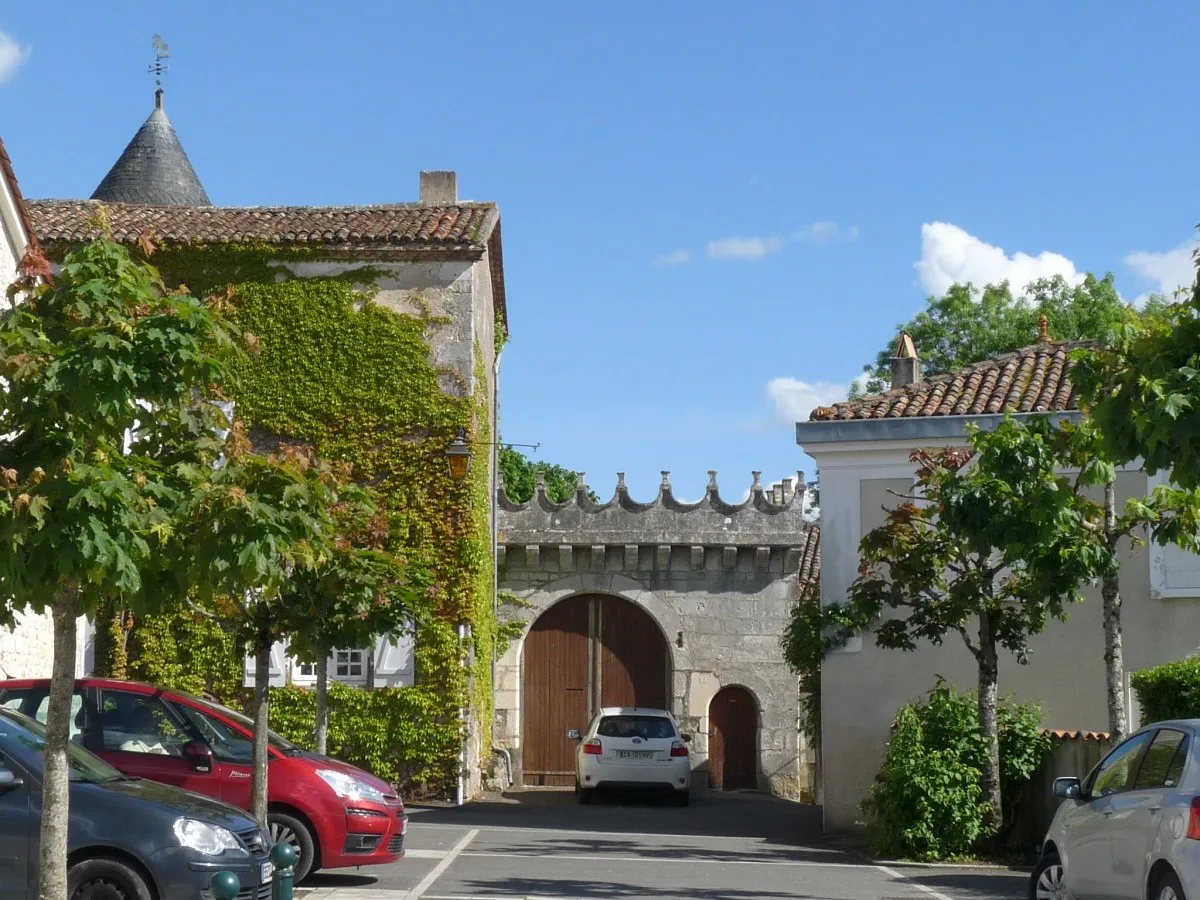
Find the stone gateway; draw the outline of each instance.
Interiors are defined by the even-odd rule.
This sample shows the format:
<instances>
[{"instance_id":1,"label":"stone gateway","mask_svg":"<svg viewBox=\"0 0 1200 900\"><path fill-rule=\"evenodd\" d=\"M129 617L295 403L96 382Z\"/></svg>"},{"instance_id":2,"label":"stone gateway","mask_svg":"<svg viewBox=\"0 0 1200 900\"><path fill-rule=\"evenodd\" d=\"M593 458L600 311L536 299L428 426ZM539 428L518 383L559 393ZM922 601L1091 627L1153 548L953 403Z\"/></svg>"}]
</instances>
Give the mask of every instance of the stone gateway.
<instances>
[{"instance_id":1,"label":"stone gateway","mask_svg":"<svg viewBox=\"0 0 1200 900\"><path fill-rule=\"evenodd\" d=\"M721 499L714 471L704 498L695 504L676 500L666 472L656 499L645 504L631 498L621 474L612 501L596 503L581 475L575 496L564 504L550 501L540 475L531 501L512 503L501 484L497 498L500 588L522 601L504 612L526 626L496 666L496 740L511 756L513 783L527 786L571 786L574 782L574 745L567 737L568 729L584 729L597 707L624 705L668 708L692 734L693 788L759 789L798 799L812 797L815 760L798 729L798 682L784 661L779 642L800 593L800 582L815 577L819 564L819 528L804 519L804 479L764 489L757 472L747 501L734 504Z\"/></svg>"}]
</instances>

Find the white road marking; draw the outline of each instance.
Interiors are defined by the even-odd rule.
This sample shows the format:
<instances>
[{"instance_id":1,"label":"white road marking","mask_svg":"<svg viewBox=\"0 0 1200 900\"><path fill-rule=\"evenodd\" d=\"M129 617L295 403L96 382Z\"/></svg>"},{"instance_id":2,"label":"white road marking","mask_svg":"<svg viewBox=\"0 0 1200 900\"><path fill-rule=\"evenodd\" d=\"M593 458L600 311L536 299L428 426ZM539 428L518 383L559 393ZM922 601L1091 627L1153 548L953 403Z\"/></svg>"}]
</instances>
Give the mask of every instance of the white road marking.
<instances>
[{"instance_id":1,"label":"white road marking","mask_svg":"<svg viewBox=\"0 0 1200 900\"><path fill-rule=\"evenodd\" d=\"M477 851L462 853L463 857L474 858L559 860L603 862L638 862L659 864L674 863L690 865L700 864L800 867L815 867L839 869L861 869L874 870L884 868L873 864L824 862L811 860L710 859L679 856L672 858L657 856L615 856L609 855L505 852Z\"/></svg>"},{"instance_id":2,"label":"white road marking","mask_svg":"<svg viewBox=\"0 0 1200 900\"><path fill-rule=\"evenodd\" d=\"M405 859L443 859L449 851L441 850L410 849L405 851Z\"/></svg>"},{"instance_id":3,"label":"white road marking","mask_svg":"<svg viewBox=\"0 0 1200 900\"><path fill-rule=\"evenodd\" d=\"M406 896L407 900L420 900L430 888L442 875L479 833L479 829L472 829L450 849L442 859Z\"/></svg>"},{"instance_id":4,"label":"white road marking","mask_svg":"<svg viewBox=\"0 0 1200 900\"><path fill-rule=\"evenodd\" d=\"M912 880L891 868L883 865L875 865L877 869L889 877L902 882L913 888L914 888L931 897L935 900L952 900L954 899L926 885L921 884Z\"/></svg>"},{"instance_id":5,"label":"white road marking","mask_svg":"<svg viewBox=\"0 0 1200 900\"><path fill-rule=\"evenodd\" d=\"M764 839L748 836L674 833L660 832L600 831L577 829L568 829L551 826L541 828L524 826L495 825L497 826L480 826L474 830L485 832L494 831L502 831L506 833L542 833L551 832L556 835L579 835L608 838L649 838L683 840L711 840L725 842L736 840L756 841L760 843L766 843ZM468 826L442 823L421 823L414 817L410 822L410 827L417 825L424 829L429 828L451 829L460 831ZM842 856L849 855L846 851L828 848L812 847L804 847L805 852Z\"/></svg>"}]
</instances>

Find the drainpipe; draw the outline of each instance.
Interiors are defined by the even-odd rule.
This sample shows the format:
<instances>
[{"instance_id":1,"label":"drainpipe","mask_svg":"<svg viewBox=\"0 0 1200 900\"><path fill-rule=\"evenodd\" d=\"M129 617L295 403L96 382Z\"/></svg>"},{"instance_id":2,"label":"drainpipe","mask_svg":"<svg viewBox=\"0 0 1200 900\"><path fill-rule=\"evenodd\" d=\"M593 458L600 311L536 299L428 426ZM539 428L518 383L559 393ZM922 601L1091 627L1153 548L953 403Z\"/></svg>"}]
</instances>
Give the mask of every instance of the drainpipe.
<instances>
[{"instance_id":1,"label":"drainpipe","mask_svg":"<svg viewBox=\"0 0 1200 900\"><path fill-rule=\"evenodd\" d=\"M494 582L493 587L493 610L494 620L498 621L499 604L498 599L499 589L498 552L499 541L498 534L498 511L499 455L500 451L498 422L499 408L499 370L503 349L502 345L494 358L492 370L493 381L492 385L492 413L493 435L498 439L493 442L491 504ZM497 747L496 722L494 712L491 724L491 734L494 751L504 756L506 768L505 773L507 785L511 787L513 783L511 755L507 749ZM498 657L495 643L493 641L491 671L494 699L498 666Z\"/></svg>"}]
</instances>

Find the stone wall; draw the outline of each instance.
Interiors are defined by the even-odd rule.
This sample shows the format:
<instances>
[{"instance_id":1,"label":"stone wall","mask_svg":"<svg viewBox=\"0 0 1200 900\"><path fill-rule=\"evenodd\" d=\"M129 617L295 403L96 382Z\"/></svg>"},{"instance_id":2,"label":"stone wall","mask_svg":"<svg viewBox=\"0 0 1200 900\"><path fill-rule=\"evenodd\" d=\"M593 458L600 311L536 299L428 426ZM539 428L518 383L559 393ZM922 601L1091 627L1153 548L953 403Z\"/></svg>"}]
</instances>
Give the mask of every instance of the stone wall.
<instances>
[{"instance_id":1,"label":"stone wall","mask_svg":"<svg viewBox=\"0 0 1200 900\"><path fill-rule=\"evenodd\" d=\"M691 505L674 499L667 474L654 501L642 504L630 498L621 475L614 499L602 505L591 501L582 478L575 498L564 504L550 502L540 481L534 500L514 505L501 490L499 504L501 589L518 595L528 606L509 612L530 626L541 613L560 600L583 593L605 593L629 599L651 615L667 638L673 672L672 709L686 730L693 732L693 790L707 785L709 702L723 686L738 685L749 689L759 705L759 788L794 798L811 795L813 756L800 742L797 726L797 681L783 660L779 641L799 592L798 571L814 552L818 532L803 520L803 476L794 492L789 481L773 494L762 489L757 473L748 501L736 505L721 500L714 472L704 499ZM522 642L515 642L498 664L496 703L498 744L511 751L516 783L521 777Z\"/></svg>"},{"instance_id":2,"label":"stone wall","mask_svg":"<svg viewBox=\"0 0 1200 900\"><path fill-rule=\"evenodd\" d=\"M49 678L52 672L53 650L53 627L50 615L28 611L17 614L15 627L0 629L0 678ZM81 676L91 674L92 668L93 630L85 617L77 621L76 675Z\"/></svg>"}]
</instances>

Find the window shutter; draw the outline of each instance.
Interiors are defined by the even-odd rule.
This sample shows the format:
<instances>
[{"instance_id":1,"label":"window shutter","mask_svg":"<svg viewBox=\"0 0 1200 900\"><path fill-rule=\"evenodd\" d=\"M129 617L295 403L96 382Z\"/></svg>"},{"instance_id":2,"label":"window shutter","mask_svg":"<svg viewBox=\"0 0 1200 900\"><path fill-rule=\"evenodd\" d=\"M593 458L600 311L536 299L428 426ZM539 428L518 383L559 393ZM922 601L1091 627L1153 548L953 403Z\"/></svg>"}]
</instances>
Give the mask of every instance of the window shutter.
<instances>
[{"instance_id":1,"label":"window shutter","mask_svg":"<svg viewBox=\"0 0 1200 900\"><path fill-rule=\"evenodd\" d=\"M393 639L382 637L377 640L375 648L374 665L375 683L377 687L411 685L414 680L414 640L410 632Z\"/></svg>"},{"instance_id":2,"label":"window shutter","mask_svg":"<svg viewBox=\"0 0 1200 900\"><path fill-rule=\"evenodd\" d=\"M269 684L273 687L285 686L287 682L287 673L288 661L285 643L277 642L271 647L269 671ZM245 659L244 674L244 687L255 687L254 679L256 662L253 655L247 655Z\"/></svg>"}]
</instances>

